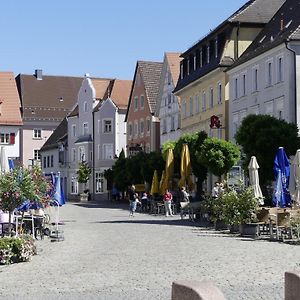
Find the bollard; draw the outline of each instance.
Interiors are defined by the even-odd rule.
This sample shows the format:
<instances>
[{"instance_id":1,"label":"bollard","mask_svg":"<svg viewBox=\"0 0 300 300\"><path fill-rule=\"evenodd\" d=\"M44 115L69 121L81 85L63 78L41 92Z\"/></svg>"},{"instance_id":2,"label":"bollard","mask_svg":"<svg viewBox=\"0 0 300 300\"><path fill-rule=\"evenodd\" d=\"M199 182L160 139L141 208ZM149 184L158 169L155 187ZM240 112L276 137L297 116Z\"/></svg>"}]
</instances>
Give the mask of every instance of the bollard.
<instances>
[{"instance_id":1,"label":"bollard","mask_svg":"<svg viewBox=\"0 0 300 300\"><path fill-rule=\"evenodd\" d=\"M177 281L172 283L172 300L225 300L225 298L221 291L210 282L208 281Z\"/></svg>"},{"instance_id":2,"label":"bollard","mask_svg":"<svg viewBox=\"0 0 300 300\"><path fill-rule=\"evenodd\" d=\"M298 271L285 272L285 300L299 300L300 298L300 270Z\"/></svg>"}]
</instances>

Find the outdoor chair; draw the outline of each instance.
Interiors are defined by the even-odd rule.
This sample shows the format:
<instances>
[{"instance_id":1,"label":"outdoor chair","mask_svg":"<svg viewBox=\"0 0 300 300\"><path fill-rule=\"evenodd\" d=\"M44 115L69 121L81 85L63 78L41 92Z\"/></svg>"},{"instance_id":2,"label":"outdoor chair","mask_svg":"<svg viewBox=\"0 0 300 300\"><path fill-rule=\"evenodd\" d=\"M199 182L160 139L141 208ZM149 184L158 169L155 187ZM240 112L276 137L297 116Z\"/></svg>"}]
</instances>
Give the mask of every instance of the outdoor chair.
<instances>
[{"instance_id":1,"label":"outdoor chair","mask_svg":"<svg viewBox=\"0 0 300 300\"><path fill-rule=\"evenodd\" d=\"M254 222L254 223L259 225L259 233L268 233L269 231L269 218L270 218L269 214L269 210L263 207L256 211L256 214L257 222Z\"/></svg>"},{"instance_id":2,"label":"outdoor chair","mask_svg":"<svg viewBox=\"0 0 300 300\"><path fill-rule=\"evenodd\" d=\"M180 202L180 215L182 220L184 217L185 216L188 214L189 214L189 204L191 203L187 202Z\"/></svg>"}]
</instances>

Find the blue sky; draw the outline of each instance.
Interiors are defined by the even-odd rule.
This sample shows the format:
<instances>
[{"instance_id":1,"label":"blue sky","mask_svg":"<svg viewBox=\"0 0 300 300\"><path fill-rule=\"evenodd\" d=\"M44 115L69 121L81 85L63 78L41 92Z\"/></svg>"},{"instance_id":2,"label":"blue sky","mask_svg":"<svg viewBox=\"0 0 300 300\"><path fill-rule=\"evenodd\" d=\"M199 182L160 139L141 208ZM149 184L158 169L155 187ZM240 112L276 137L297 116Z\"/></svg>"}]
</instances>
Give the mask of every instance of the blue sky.
<instances>
[{"instance_id":1,"label":"blue sky","mask_svg":"<svg viewBox=\"0 0 300 300\"><path fill-rule=\"evenodd\" d=\"M0 34L1 38L0 53L0 71L12 71L16 73L33 74L35 69L42 69L44 74L53 75L80 76L88 73L96 77L108 77L124 79L132 79L135 66L137 60L143 60L162 61L164 52L169 51L180 52L184 51L224 20L247 1L245 0L191 0L187 1L157 0L146 1L126 0L105 1L101 0L11 0L7 1L1 0L0 5L1 14L0 23Z\"/></svg>"}]
</instances>

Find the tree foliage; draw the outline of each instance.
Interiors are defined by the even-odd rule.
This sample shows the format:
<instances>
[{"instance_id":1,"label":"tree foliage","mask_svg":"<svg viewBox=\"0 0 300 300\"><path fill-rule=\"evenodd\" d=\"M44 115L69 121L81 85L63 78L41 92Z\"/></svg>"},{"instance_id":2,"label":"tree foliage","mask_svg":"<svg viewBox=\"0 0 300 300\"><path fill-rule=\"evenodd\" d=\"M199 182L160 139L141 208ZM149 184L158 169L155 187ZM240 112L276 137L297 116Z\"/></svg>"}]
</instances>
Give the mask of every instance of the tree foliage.
<instances>
[{"instance_id":1,"label":"tree foliage","mask_svg":"<svg viewBox=\"0 0 300 300\"><path fill-rule=\"evenodd\" d=\"M196 154L196 156L199 162L200 163L207 167L209 171L215 175L220 177L224 174L228 172L233 165L237 163L240 158L240 151L238 147L234 144L230 142L223 140L215 138L208 138L204 140L204 141L200 149Z\"/></svg>"},{"instance_id":2,"label":"tree foliage","mask_svg":"<svg viewBox=\"0 0 300 300\"><path fill-rule=\"evenodd\" d=\"M79 168L77 172L78 178L78 182L81 183L86 184L89 179L91 173L91 169L87 163L85 162L80 162L79 164Z\"/></svg>"},{"instance_id":3,"label":"tree foliage","mask_svg":"<svg viewBox=\"0 0 300 300\"><path fill-rule=\"evenodd\" d=\"M299 147L298 129L295 124L288 123L284 120L280 120L268 115L248 115L243 121L236 134L235 138L238 144L242 146L244 156L243 159L243 165L246 170L252 155L256 156L259 166L260 180L262 184L266 184L274 179L273 171L274 159L279 146L284 148L288 156L293 155Z\"/></svg>"}]
</instances>

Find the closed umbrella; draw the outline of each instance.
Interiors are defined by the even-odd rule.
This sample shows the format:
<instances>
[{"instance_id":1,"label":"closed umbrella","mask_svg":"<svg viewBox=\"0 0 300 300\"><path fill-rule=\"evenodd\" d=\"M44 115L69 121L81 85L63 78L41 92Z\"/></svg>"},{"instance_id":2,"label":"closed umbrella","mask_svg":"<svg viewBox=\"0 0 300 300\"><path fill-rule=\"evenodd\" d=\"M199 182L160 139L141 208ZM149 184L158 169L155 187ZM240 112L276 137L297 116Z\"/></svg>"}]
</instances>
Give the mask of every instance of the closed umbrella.
<instances>
[{"instance_id":1,"label":"closed umbrella","mask_svg":"<svg viewBox=\"0 0 300 300\"><path fill-rule=\"evenodd\" d=\"M167 153L165 167L164 176L165 174L163 186L164 190L168 188L169 189L171 184L170 183L170 182L172 179L174 172L174 159L173 150L170 148L169 148Z\"/></svg>"},{"instance_id":2,"label":"closed umbrella","mask_svg":"<svg viewBox=\"0 0 300 300\"><path fill-rule=\"evenodd\" d=\"M262 192L259 183L259 176L258 172L259 166L257 162L257 160L255 156L252 156L250 162L248 166L249 172L250 185L253 187L254 195L255 197L258 201L260 205L263 205L264 203Z\"/></svg>"},{"instance_id":3,"label":"closed umbrella","mask_svg":"<svg viewBox=\"0 0 300 300\"><path fill-rule=\"evenodd\" d=\"M10 171L8 159L6 155L5 147L3 145L0 150L0 168L2 173L8 172Z\"/></svg>"},{"instance_id":4,"label":"closed umbrella","mask_svg":"<svg viewBox=\"0 0 300 300\"><path fill-rule=\"evenodd\" d=\"M273 196L273 204L278 207L286 207L290 206L291 202L291 198L288 190L290 173L290 164L287 156L285 152L283 147L279 147L279 148L275 157L274 164L274 171L276 183Z\"/></svg>"},{"instance_id":5,"label":"closed umbrella","mask_svg":"<svg viewBox=\"0 0 300 300\"><path fill-rule=\"evenodd\" d=\"M295 186L294 203L296 206L300 206L300 149L298 150L297 150L296 154L292 162L292 163L294 166L294 172Z\"/></svg>"},{"instance_id":6,"label":"closed umbrella","mask_svg":"<svg viewBox=\"0 0 300 300\"><path fill-rule=\"evenodd\" d=\"M192 171L191 165L189 149L187 144L183 144L183 146L181 154L181 165L180 169L181 177L179 183L178 183L180 188L186 185L186 183L187 183L190 190L193 188L193 183L191 177L191 169Z\"/></svg>"},{"instance_id":7,"label":"closed umbrella","mask_svg":"<svg viewBox=\"0 0 300 300\"><path fill-rule=\"evenodd\" d=\"M163 169L161 179L159 184L160 194L162 194L163 195L165 191L168 187L167 184L167 179L165 175L165 171Z\"/></svg>"},{"instance_id":8,"label":"closed umbrella","mask_svg":"<svg viewBox=\"0 0 300 300\"><path fill-rule=\"evenodd\" d=\"M152 194L150 195L158 194L159 192L159 184L157 170L155 170L153 176L151 187L150 193Z\"/></svg>"}]
</instances>

